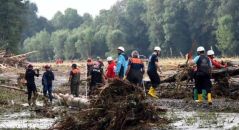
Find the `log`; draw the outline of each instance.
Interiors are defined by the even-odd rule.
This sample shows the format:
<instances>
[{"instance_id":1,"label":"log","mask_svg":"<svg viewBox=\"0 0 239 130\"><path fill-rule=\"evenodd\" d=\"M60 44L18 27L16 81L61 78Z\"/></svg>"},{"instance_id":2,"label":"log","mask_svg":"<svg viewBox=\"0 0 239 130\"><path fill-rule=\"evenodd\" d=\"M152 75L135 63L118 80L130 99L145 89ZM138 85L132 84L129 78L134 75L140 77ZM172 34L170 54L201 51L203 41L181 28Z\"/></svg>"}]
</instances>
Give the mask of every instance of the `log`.
<instances>
[{"instance_id":1,"label":"log","mask_svg":"<svg viewBox=\"0 0 239 130\"><path fill-rule=\"evenodd\" d=\"M37 51L33 51L29 52L22 54L9 57L9 58L13 59L11 58L15 58L26 57L26 56L31 54L34 53L39 52Z\"/></svg>"},{"instance_id":2,"label":"log","mask_svg":"<svg viewBox=\"0 0 239 130\"><path fill-rule=\"evenodd\" d=\"M26 90L18 88L19 87L15 87L4 85L0 85L0 87L8 89L10 89L22 92L28 92Z\"/></svg>"},{"instance_id":3,"label":"log","mask_svg":"<svg viewBox=\"0 0 239 130\"><path fill-rule=\"evenodd\" d=\"M225 61L225 63L229 66L238 66L239 65L239 61Z\"/></svg>"},{"instance_id":4,"label":"log","mask_svg":"<svg viewBox=\"0 0 239 130\"><path fill-rule=\"evenodd\" d=\"M54 98L58 100L58 101L61 105L70 106L81 108L83 108L89 105L89 100L85 97L81 96L83 97L74 97L71 95L67 94L63 94L59 93L60 94L54 93L52 94ZM17 88L19 87L15 87L4 85L0 85L0 87L8 89L10 89L22 92L27 93L27 91L23 89ZM38 91L38 95L43 96L43 94L39 92Z\"/></svg>"},{"instance_id":5,"label":"log","mask_svg":"<svg viewBox=\"0 0 239 130\"><path fill-rule=\"evenodd\" d=\"M212 77L218 79L230 76L234 76L239 75L239 67L231 67L233 66L230 67L219 69L212 70ZM184 81L190 78L190 74L193 73L189 70L185 70L181 71L177 71L179 72L176 74L174 74L162 80L161 83L169 83L179 81Z\"/></svg>"}]
</instances>

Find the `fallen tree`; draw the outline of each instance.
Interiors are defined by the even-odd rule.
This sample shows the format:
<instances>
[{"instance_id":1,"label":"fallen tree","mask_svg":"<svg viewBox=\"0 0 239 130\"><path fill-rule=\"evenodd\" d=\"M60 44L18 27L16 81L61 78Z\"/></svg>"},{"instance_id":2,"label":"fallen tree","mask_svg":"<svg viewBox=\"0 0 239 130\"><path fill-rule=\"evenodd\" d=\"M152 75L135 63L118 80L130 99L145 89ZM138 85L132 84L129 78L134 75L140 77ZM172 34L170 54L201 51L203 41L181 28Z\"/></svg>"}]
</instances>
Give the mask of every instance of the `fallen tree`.
<instances>
[{"instance_id":1,"label":"fallen tree","mask_svg":"<svg viewBox=\"0 0 239 130\"><path fill-rule=\"evenodd\" d=\"M183 81L188 80L190 79L193 72L193 70L189 67L187 67L187 68L179 70L178 72L177 70L177 73L170 76L162 80L161 83L167 83L181 81L179 82ZM234 76L239 75L239 67L231 67L233 66L225 68L220 69L216 69L212 70L212 78L219 79L230 76Z\"/></svg>"},{"instance_id":2,"label":"fallen tree","mask_svg":"<svg viewBox=\"0 0 239 130\"><path fill-rule=\"evenodd\" d=\"M30 52L18 55L9 54L3 53L5 52L0 52L0 63L3 69L3 67L5 67L9 66L14 67L24 67L28 64L27 59L26 59L28 55L32 54L37 52L38 51L33 51L31 52Z\"/></svg>"}]
</instances>

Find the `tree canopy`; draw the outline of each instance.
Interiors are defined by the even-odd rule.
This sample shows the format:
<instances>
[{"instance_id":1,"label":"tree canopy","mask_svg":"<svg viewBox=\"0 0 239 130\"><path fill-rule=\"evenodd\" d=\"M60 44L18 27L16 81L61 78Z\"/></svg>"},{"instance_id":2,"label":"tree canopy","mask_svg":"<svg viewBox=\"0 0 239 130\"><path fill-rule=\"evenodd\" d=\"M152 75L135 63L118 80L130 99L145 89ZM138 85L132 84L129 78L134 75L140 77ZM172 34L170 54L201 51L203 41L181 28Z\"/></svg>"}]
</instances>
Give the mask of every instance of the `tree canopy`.
<instances>
[{"instance_id":1,"label":"tree canopy","mask_svg":"<svg viewBox=\"0 0 239 130\"><path fill-rule=\"evenodd\" d=\"M62 12L57 12L52 19L48 20L46 18L37 16L37 7L35 4L25 0L1 0L0 11L0 43L2 48L8 48L15 52L20 51L31 51L36 50L40 52L30 58L33 60L53 60L54 58L73 59L85 59L89 57L116 55L116 48L119 46L124 46L128 54L133 50L137 50L142 54L149 55L155 45L162 48L162 56L178 56L189 52L192 44L194 41L198 46L201 45L208 49L213 48L216 53L227 56L239 55L239 40L237 36L239 35L239 1L237 0L122 0L117 2L108 10L101 10L99 14L94 17L87 13L83 15L79 15L76 9L69 8Z\"/></svg>"}]
</instances>

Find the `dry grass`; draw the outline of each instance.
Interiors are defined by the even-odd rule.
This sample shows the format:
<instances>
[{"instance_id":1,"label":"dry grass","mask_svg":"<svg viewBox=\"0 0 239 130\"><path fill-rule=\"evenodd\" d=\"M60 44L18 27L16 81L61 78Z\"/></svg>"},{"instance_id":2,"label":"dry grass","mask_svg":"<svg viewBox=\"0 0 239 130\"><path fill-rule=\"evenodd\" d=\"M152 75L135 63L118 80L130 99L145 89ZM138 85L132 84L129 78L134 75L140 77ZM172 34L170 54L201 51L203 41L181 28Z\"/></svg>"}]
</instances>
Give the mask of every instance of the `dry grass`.
<instances>
[{"instance_id":1,"label":"dry grass","mask_svg":"<svg viewBox=\"0 0 239 130\"><path fill-rule=\"evenodd\" d=\"M84 73L86 70L86 61L65 61L64 63L59 65L55 64L55 62L50 62L38 63L34 63L32 64L38 68L43 68L43 66L47 64L48 65L52 66L52 68L57 68L59 70L63 71L67 71L71 69L71 67L72 63L76 63L79 67L80 66L81 69ZM177 65L182 64L186 63L186 59L182 58L160 58L160 62L159 60L160 66L162 66L162 70L165 71L170 70L174 70L179 66ZM239 61L239 57L233 57L229 58L223 57L225 58L217 58L217 60L222 61ZM106 61L104 62L105 66L107 66L107 62ZM147 64L145 64L146 66L147 69Z\"/></svg>"}]
</instances>

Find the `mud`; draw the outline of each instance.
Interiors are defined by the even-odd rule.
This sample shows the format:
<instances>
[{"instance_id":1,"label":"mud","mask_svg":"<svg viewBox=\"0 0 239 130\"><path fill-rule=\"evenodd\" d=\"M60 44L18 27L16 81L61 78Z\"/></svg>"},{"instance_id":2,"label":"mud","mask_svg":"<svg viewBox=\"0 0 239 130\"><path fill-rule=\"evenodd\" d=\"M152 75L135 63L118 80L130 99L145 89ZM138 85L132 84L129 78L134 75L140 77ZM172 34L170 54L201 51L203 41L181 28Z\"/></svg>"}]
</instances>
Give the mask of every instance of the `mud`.
<instances>
[{"instance_id":1,"label":"mud","mask_svg":"<svg viewBox=\"0 0 239 130\"><path fill-rule=\"evenodd\" d=\"M0 129L46 129L50 128L53 124L55 122L56 118L50 118L40 117L40 118L35 115L35 112L29 112L25 111L27 112L20 112L11 114L7 113L5 113L1 116L0 117Z\"/></svg>"}]
</instances>

